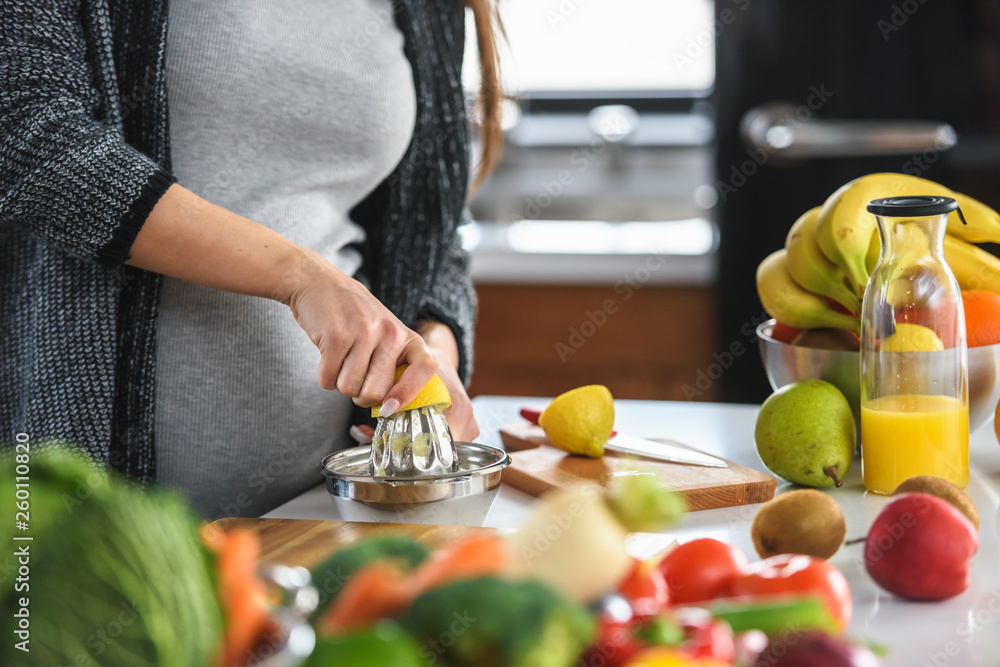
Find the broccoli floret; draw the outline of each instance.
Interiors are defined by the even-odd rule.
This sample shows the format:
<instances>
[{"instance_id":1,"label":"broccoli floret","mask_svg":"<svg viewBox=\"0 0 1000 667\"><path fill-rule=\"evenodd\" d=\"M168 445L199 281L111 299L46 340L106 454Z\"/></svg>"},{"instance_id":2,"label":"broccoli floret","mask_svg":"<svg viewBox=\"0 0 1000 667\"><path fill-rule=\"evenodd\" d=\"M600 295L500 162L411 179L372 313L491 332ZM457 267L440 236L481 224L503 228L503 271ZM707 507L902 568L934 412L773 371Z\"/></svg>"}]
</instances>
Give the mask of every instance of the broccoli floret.
<instances>
[{"instance_id":1,"label":"broccoli floret","mask_svg":"<svg viewBox=\"0 0 1000 667\"><path fill-rule=\"evenodd\" d=\"M563 667L575 664L592 639L595 631L594 621L586 611L561 597L552 589L538 582L515 582L491 577L456 582L430 590L417 598L399 623L421 642L421 651L431 663L441 658L446 664L482 667Z\"/></svg>"},{"instance_id":2,"label":"broccoli floret","mask_svg":"<svg viewBox=\"0 0 1000 667\"><path fill-rule=\"evenodd\" d=\"M318 619L337 596L345 583L357 570L376 560L387 558L396 560L407 569L412 569L428 558L429 551L426 546L410 538L393 534L373 536L340 549L312 570L312 579L320 594L319 605L312 618Z\"/></svg>"}]
</instances>

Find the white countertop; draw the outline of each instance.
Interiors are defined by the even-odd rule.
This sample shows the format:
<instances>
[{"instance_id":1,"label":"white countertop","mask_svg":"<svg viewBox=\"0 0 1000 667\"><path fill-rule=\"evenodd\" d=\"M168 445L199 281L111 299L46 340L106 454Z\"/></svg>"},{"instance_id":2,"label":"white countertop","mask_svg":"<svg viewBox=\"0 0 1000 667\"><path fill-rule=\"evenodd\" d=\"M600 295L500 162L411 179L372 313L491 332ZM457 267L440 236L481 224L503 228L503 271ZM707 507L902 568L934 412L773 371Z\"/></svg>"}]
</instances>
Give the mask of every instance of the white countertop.
<instances>
[{"instance_id":1,"label":"white countertop","mask_svg":"<svg viewBox=\"0 0 1000 667\"><path fill-rule=\"evenodd\" d=\"M891 647L886 667L1000 666L1000 450L990 421L971 436L972 477L968 490L982 517L979 550L973 560L973 578L971 588L954 599L932 603L907 602L882 591L867 577L862 557L863 544L843 548L831 561L847 575L854 598L854 614L849 634ZM643 437L668 437L753 468L764 470L754 450L753 433L758 406L673 402L616 400L616 429ZM758 505L691 512L680 527L669 532L681 542L697 537L713 537L741 547L751 558L755 556L748 529ZM859 463L853 467L842 488L829 491L841 506L847 519L847 539L862 537L887 499L864 492ZM499 426L517 420L520 407L546 407L548 399L480 396L472 401L482 434L478 441L500 447ZM271 518L334 519L333 506L322 484L266 515ZM535 498L513 489L502 487L487 519L487 526L516 527L526 517ZM779 482L778 494L795 487Z\"/></svg>"}]
</instances>

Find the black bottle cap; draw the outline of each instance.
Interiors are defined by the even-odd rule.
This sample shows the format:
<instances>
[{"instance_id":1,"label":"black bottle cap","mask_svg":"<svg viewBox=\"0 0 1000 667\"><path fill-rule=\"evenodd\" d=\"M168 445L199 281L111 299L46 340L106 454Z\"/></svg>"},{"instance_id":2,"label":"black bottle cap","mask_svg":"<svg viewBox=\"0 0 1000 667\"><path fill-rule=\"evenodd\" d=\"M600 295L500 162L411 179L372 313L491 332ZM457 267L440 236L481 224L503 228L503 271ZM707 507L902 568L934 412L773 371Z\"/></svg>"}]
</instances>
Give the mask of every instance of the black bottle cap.
<instances>
[{"instance_id":1,"label":"black bottle cap","mask_svg":"<svg viewBox=\"0 0 1000 667\"><path fill-rule=\"evenodd\" d=\"M904 217L927 216L948 214L957 209L964 225L965 219L956 200L948 197L934 196L903 196L885 198L874 200L867 205L867 210L875 215L887 217Z\"/></svg>"}]
</instances>

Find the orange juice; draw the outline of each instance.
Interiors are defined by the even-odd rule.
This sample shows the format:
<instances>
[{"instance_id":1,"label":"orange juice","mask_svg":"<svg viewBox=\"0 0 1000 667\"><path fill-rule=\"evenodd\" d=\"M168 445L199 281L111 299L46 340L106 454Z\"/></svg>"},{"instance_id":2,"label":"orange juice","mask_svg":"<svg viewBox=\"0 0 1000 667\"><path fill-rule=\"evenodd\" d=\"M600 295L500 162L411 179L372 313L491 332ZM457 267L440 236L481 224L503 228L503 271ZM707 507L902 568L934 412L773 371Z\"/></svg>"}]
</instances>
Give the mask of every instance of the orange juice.
<instances>
[{"instance_id":1,"label":"orange juice","mask_svg":"<svg viewBox=\"0 0 1000 667\"><path fill-rule=\"evenodd\" d=\"M868 490L885 495L890 495L903 480L918 475L933 475L942 477L964 488L969 482L969 413L967 405L951 397L923 395L883 396L861 407L862 466L864 483Z\"/></svg>"}]
</instances>

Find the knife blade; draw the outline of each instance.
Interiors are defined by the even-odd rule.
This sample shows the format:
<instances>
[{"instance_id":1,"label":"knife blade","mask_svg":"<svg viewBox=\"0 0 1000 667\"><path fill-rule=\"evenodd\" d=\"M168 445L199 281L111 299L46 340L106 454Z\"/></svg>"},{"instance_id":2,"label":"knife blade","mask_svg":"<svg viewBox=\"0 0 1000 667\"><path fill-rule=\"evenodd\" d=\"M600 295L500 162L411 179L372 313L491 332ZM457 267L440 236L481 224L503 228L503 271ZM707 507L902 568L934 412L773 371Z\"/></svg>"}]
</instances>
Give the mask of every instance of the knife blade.
<instances>
[{"instance_id":1,"label":"knife blade","mask_svg":"<svg viewBox=\"0 0 1000 667\"><path fill-rule=\"evenodd\" d=\"M677 443L673 443L653 441L619 433L607 441L604 449L620 453L639 456L676 463L707 467L727 468L728 464L723 460L713 456L687 448Z\"/></svg>"},{"instance_id":2,"label":"knife blade","mask_svg":"<svg viewBox=\"0 0 1000 667\"><path fill-rule=\"evenodd\" d=\"M652 441L612 431L612 436L605 445L605 449L619 453L645 457L675 463L707 467L716 467L727 468L728 464L724 460L686 447L679 443ZM524 407L520 412L521 416L537 426L540 411Z\"/></svg>"}]
</instances>

